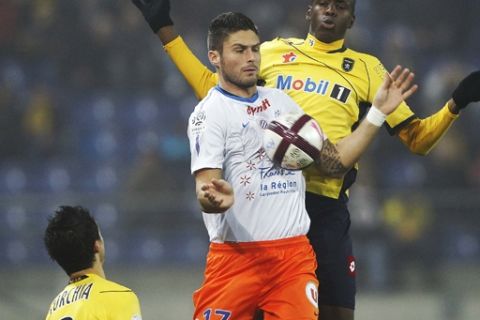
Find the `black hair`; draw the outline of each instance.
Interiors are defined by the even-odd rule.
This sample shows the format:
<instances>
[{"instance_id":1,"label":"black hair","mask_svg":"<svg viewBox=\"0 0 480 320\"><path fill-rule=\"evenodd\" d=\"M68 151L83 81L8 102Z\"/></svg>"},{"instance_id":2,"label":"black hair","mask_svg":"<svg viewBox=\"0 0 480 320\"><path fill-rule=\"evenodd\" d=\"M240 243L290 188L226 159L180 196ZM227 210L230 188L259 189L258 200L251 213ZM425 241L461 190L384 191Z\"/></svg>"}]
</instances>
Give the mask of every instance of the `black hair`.
<instances>
[{"instance_id":1,"label":"black hair","mask_svg":"<svg viewBox=\"0 0 480 320\"><path fill-rule=\"evenodd\" d=\"M88 210L80 206L61 206L49 220L44 236L44 242L49 255L54 260L61 266L68 275L81 270L92 267L94 260L94 247L95 241L100 239L99 229L94 219Z\"/></svg>"},{"instance_id":2,"label":"black hair","mask_svg":"<svg viewBox=\"0 0 480 320\"><path fill-rule=\"evenodd\" d=\"M253 21L242 13L227 12L219 15L213 19L210 23L208 30L208 50L216 50L222 52L224 40L231 34L238 31L243 30L251 30L258 35L258 30Z\"/></svg>"}]
</instances>

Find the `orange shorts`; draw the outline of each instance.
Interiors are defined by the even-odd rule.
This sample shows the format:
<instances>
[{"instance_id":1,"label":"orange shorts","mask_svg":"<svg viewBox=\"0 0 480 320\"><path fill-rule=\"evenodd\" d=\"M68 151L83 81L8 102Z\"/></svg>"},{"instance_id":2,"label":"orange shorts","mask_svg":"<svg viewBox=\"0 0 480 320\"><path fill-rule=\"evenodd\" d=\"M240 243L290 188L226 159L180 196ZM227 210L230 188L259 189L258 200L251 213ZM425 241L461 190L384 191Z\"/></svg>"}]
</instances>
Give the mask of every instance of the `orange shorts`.
<instances>
[{"instance_id":1,"label":"orange shorts","mask_svg":"<svg viewBox=\"0 0 480 320\"><path fill-rule=\"evenodd\" d=\"M317 320L318 316L318 282L315 276L316 261L314 252L306 236L301 236L278 240L241 243L211 243L206 266L204 283L193 295L195 310L193 320L252 320L256 309L264 310L264 320L280 319L285 320Z\"/></svg>"}]
</instances>

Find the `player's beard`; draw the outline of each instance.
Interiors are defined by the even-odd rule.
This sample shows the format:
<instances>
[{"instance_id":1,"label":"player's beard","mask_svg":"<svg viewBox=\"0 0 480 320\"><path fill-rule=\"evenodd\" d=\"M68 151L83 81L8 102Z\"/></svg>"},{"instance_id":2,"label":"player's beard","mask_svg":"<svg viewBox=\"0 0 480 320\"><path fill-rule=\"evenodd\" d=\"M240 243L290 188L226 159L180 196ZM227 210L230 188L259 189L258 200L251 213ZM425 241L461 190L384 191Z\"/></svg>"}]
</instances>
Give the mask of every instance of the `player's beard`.
<instances>
[{"instance_id":1,"label":"player's beard","mask_svg":"<svg viewBox=\"0 0 480 320\"><path fill-rule=\"evenodd\" d=\"M244 89L248 89L256 85L257 81L257 77L254 77L242 79L240 75L235 75L226 71L227 69L223 61L221 61L221 65L222 75L225 81L226 81L240 88Z\"/></svg>"}]
</instances>

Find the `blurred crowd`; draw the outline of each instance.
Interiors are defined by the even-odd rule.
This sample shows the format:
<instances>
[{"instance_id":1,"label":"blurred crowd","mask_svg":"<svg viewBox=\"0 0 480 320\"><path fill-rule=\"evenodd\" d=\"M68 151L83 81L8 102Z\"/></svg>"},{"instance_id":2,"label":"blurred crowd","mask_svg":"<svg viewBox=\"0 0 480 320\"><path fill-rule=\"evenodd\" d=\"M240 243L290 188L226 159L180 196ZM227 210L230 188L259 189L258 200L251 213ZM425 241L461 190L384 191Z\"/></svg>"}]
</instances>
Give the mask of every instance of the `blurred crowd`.
<instances>
[{"instance_id":1,"label":"blurred crowd","mask_svg":"<svg viewBox=\"0 0 480 320\"><path fill-rule=\"evenodd\" d=\"M27 233L38 236L49 212L58 201L85 199L100 216L100 225L111 226L113 255L119 260L134 259L155 263L201 259L207 241L194 199L193 180L190 175L188 141L186 135L187 119L196 101L190 89L165 54L161 45L130 1L113 1L5 0L0 2L0 177L1 261L13 265L32 259L33 263L43 263L47 259L40 252L29 256L28 241L40 242L18 234ZM354 235L358 240L357 254L365 285L380 288L398 284L402 271L412 269L427 274L436 264L451 261L480 261L480 133L480 105L470 105L428 157L412 156L398 140L382 134L361 161L359 179L352 191L352 214ZM357 21L348 34L347 47L377 55L389 69L398 63L415 70L420 91L408 102L420 117L439 109L449 98L458 81L472 71L480 68L480 29L478 25L479 1L415 0L394 1L358 0L356 13ZM197 55L206 63L206 28L210 19L222 11L242 11L255 20L265 41L276 36L304 38L307 31L304 16L308 1L267 0L263 1L190 1L172 1L172 17L181 33ZM136 256L121 250L138 247L144 248ZM138 237L133 240L127 233L135 233Z\"/></svg>"}]
</instances>

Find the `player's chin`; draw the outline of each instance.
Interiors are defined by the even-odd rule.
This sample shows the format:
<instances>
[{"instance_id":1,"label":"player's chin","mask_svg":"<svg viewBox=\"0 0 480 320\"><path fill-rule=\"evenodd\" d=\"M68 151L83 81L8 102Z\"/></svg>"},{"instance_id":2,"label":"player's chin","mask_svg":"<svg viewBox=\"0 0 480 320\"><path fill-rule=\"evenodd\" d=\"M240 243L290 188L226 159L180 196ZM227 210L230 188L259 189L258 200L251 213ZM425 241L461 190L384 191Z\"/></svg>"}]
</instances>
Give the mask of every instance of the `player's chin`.
<instances>
[{"instance_id":1,"label":"player's chin","mask_svg":"<svg viewBox=\"0 0 480 320\"><path fill-rule=\"evenodd\" d=\"M251 87L256 85L257 81L257 74L255 73L252 75L250 75L243 78L241 82L242 82L243 87Z\"/></svg>"}]
</instances>

